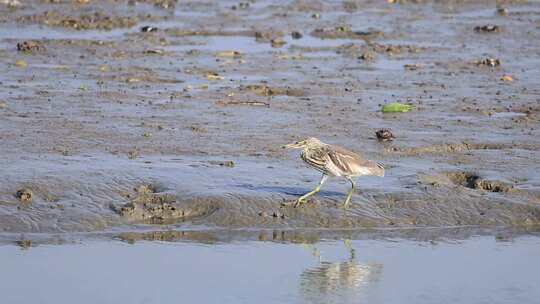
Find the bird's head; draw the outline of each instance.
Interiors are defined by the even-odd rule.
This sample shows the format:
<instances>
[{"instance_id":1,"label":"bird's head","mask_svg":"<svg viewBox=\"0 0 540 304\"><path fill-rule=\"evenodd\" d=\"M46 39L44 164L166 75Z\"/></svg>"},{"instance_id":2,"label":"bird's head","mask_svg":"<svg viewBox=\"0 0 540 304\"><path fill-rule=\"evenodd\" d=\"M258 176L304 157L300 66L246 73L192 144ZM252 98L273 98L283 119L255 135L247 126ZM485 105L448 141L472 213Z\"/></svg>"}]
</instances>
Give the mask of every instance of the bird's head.
<instances>
[{"instance_id":1,"label":"bird's head","mask_svg":"<svg viewBox=\"0 0 540 304\"><path fill-rule=\"evenodd\" d=\"M308 138L295 142L283 146L281 147L285 149L290 148L307 148L321 145L322 143L321 141L316 138L312 137L308 137Z\"/></svg>"}]
</instances>

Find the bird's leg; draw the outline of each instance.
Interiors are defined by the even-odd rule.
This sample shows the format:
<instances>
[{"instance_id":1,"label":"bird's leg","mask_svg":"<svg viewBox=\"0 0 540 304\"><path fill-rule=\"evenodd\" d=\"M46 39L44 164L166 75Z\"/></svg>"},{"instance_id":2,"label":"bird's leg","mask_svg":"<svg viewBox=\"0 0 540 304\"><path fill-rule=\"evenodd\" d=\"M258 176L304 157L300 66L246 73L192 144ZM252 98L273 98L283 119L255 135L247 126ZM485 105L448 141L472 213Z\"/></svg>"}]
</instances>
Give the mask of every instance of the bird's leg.
<instances>
[{"instance_id":1,"label":"bird's leg","mask_svg":"<svg viewBox=\"0 0 540 304\"><path fill-rule=\"evenodd\" d=\"M311 191L303 195L295 201L294 206L295 207L297 207L306 201L307 199L308 198L318 192L319 192L321 187L327 179L329 177L325 174L323 174L321 179L318 185Z\"/></svg>"},{"instance_id":2,"label":"bird's leg","mask_svg":"<svg viewBox=\"0 0 540 304\"><path fill-rule=\"evenodd\" d=\"M355 253L355 249L353 248L351 244L351 240L349 239L343 239L344 245L349 252L350 256L349 260L354 260L356 255Z\"/></svg>"},{"instance_id":3,"label":"bird's leg","mask_svg":"<svg viewBox=\"0 0 540 304\"><path fill-rule=\"evenodd\" d=\"M351 188L347 195L347 196L344 203L343 208L347 208L350 202L352 195L353 194L355 189L355 185L354 181L350 178L346 178L351 182Z\"/></svg>"}]
</instances>

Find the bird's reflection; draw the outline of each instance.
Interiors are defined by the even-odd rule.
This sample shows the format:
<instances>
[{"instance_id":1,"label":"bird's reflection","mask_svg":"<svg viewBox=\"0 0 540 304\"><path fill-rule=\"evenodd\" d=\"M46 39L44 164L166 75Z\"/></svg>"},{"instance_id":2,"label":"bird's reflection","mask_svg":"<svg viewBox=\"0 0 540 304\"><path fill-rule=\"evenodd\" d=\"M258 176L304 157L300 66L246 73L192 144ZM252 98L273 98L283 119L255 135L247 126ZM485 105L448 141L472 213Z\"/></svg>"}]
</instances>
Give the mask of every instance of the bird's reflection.
<instances>
[{"instance_id":1,"label":"bird's reflection","mask_svg":"<svg viewBox=\"0 0 540 304\"><path fill-rule=\"evenodd\" d=\"M323 260L318 249L311 248L312 253L319 258L319 264L315 267L306 269L300 276L300 290L307 303L361 303L367 290L378 282L382 273L382 264L370 263L357 263L355 249L351 247L348 241L344 242L349 251L349 259L339 262L328 262Z\"/></svg>"}]
</instances>

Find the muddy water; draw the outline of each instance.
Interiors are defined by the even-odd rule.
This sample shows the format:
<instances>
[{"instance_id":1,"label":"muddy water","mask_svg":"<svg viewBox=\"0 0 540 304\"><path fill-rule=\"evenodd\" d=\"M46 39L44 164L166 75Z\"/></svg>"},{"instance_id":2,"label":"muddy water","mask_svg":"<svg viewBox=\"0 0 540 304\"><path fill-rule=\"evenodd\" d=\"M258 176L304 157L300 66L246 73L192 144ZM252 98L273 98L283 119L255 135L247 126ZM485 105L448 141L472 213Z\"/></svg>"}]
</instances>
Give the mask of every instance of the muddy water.
<instances>
[{"instance_id":1,"label":"muddy water","mask_svg":"<svg viewBox=\"0 0 540 304\"><path fill-rule=\"evenodd\" d=\"M0 233L44 233L105 232L117 229L137 232L144 224L173 230L197 227L221 229L338 229L448 227L533 227L540 224L540 116L538 83L540 67L538 59L540 4L533 1L505 2L502 14L491 1L440 1L352 2L260 1L241 4L234 1L205 2L133 1L124 3L26 1L20 5L0 3L0 119ZM359 178L360 188L349 211L340 208L348 183L333 179L313 201L303 208L295 209L280 206L315 186L319 174L303 166L296 154L280 150L282 144L307 136L316 136L329 143L344 145L386 165L386 178ZM381 114L381 104L396 101L410 103L414 109L409 113ZM396 138L391 142L377 142L374 131L390 127ZM156 32L140 32L142 26L158 27ZM30 193L31 199L21 201L19 193Z\"/></svg>"},{"instance_id":2,"label":"muddy water","mask_svg":"<svg viewBox=\"0 0 540 304\"><path fill-rule=\"evenodd\" d=\"M540 239L536 236L523 236L515 238L496 238L489 236L477 236L464 241L445 239L437 241L410 241L392 238L376 240L338 241L323 241L311 244L302 244L256 241L209 244L194 242L149 242L89 241L62 246L44 245L23 249L13 246L0 246L0 255L2 298L7 303L119 303L176 303L180 302L230 303L447 303L536 303L540 295L537 285L538 264L532 262L540 253Z\"/></svg>"}]
</instances>

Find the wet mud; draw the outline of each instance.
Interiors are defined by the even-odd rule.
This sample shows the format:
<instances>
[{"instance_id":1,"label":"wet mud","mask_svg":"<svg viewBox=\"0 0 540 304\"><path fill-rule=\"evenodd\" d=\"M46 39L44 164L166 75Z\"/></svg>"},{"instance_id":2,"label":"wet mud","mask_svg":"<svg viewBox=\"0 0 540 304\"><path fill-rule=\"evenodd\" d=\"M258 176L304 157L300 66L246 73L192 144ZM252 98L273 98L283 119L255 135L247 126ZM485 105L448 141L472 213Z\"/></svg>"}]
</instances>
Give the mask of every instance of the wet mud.
<instances>
[{"instance_id":1,"label":"wet mud","mask_svg":"<svg viewBox=\"0 0 540 304\"><path fill-rule=\"evenodd\" d=\"M540 225L540 92L537 85L540 64L536 59L540 45L540 4L531 1L509 2L503 7L480 1L367 1L319 2L298 1L216 2L130 1L124 3L31 1L18 5L0 4L0 64L2 68L0 100L0 233L87 233L121 229L136 234L144 227L175 229L170 238L183 238L187 228L288 231L298 229L411 229L434 227L535 227ZM317 185L319 173L304 166L297 154L280 149L281 145L310 135L327 142L342 145L386 165L386 178L358 178L359 189L347 210L340 208L349 186L345 180L333 179L312 200L299 209L282 206ZM381 105L395 101L413 105L407 113L381 113ZM159 233L154 236L131 236L126 239L169 238Z\"/></svg>"}]
</instances>

